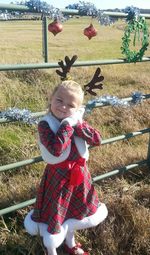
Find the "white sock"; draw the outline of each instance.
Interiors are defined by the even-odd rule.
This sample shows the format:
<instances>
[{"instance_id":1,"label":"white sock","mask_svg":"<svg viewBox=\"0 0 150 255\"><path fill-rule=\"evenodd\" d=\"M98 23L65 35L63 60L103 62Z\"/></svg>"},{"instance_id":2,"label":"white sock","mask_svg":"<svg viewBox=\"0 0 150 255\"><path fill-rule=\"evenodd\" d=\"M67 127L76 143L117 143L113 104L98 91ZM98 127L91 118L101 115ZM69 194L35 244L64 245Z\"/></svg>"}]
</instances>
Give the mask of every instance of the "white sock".
<instances>
[{"instance_id":1,"label":"white sock","mask_svg":"<svg viewBox=\"0 0 150 255\"><path fill-rule=\"evenodd\" d=\"M55 248L51 249L47 249L48 253L48 255L57 255L57 252Z\"/></svg>"},{"instance_id":2,"label":"white sock","mask_svg":"<svg viewBox=\"0 0 150 255\"><path fill-rule=\"evenodd\" d=\"M65 242L66 244L69 248L73 248L76 244L75 241L74 232L72 232L68 231L67 234Z\"/></svg>"}]
</instances>

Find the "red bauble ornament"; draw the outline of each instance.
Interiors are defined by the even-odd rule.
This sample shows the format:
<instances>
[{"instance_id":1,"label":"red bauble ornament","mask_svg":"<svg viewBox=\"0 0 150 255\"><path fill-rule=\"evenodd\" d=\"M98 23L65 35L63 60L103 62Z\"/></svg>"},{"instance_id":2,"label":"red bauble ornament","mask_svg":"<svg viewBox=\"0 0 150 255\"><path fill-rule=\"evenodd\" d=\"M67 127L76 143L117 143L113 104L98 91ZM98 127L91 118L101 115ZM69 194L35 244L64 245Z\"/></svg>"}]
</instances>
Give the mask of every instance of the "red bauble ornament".
<instances>
[{"instance_id":1,"label":"red bauble ornament","mask_svg":"<svg viewBox=\"0 0 150 255\"><path fill-rule=\"evenodd\" d=\"M91 22L90 26L84 29L84 35L88 37L89 40L93 37L97 35L97 31L94 27L92 23Z\"/></svg>"},{"instance_id":2,"label":"red bauble ornament","mask_svg":"<svg viewBox=\"0 0 150 255\"><path fill-rule=\"evenodd\" d=\"M53 33L54 37L55 36L63 30L63 27L61 23L60 24L56 18L53 22L48 25L48 31Z\"/></svg>"}]
</instances>

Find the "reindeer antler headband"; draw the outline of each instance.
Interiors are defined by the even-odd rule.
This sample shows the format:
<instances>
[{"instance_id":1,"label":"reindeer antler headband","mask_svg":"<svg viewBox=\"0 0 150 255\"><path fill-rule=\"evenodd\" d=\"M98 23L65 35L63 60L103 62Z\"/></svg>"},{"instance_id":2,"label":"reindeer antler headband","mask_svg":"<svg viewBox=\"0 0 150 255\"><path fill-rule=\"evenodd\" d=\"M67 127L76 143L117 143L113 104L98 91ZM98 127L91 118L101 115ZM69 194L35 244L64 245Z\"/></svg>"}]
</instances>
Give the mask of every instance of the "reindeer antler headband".
<instances>
[{"instance_id":1,"label":"reindeer antler headband","mask_svg":"<svg viewBox=\"0 0 150 255\"><path fill-rule=\"evenodd\" d=\"M87 92L92 95L95 96L97 95L96 92L92 91L95 89L103 89L103 84L101 83L104 79L104 76L100 75L101 73L101 69L98 67L95 72L92 79L91 80L88 84L84 85L84 91L86 96ZM60 76L62 81L66 80L71 79L70 72L70 70L72 66L76 60L77 59L77 55L74 55L71 59L67 56L65 56L65 64L63 60L62 60L58 62L59 65L62 69L62 71L58 70L56 70L56 73Z\"/></svg>"}]
</instances>

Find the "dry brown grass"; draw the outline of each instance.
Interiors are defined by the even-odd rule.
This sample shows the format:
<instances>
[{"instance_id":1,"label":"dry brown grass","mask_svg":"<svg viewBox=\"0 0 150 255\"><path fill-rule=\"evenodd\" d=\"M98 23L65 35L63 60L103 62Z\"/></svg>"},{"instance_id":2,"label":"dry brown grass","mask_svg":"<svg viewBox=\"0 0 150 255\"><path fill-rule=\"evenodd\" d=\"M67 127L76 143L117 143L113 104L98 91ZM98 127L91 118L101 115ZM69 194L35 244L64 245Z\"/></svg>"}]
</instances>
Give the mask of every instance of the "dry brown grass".
<instances>
[{"instance_id":1,"label":"dry brown grass","mask_svg":"<svg viewBox=\"0 0 150 255\"><path fill-rule=\"evenodd\" d=\"M105 222L93 229L78 232L75 237L94 255L150 255L150 214L149 210L150 202L149 173L148 167L140 167L122 175L94 183L100 198L108 206L109 215ZM49 55L51 60L56 61L67 54L71 56L78 53L79 60L101 59L121 57L120 50L120 40L123 31L118 26L122 26L123 22L115 24L111 27L99 27L99 36L90 41L81 35L81 31L90 21L84 18L80 20L74 19L64 24L64 32L57 37L53 37L49 33ZM47 91L51 90L58 82L54 70L28 70L30 71L0 72L0 111L12 107L24 108L34 111L45 110L46 106ZM19 22L11 24L3 22L0 29L1 35L0 42L3 46L1 52L1 63L15 63L42 62L41 49L41 29L40 22ZM104 139L150 127L150 105L149 100L145 100L141 104L128 108L103 107L94 109L86 118L90 124L100 130ZM141 160L147 157L148 142L149 136L145 134L137 137L92 149L90 150L89 168L93 177L101 174ZM129 97L133 91L139 91L145 94L149 94L149 63L138 63L134 64L100 66L105 79L104 88L98 96L108 94L123 97ZM23 218L30 208L25 208L6 215L0 219L0 254L15 255L40 255L44 254L44 248L40 237L30 237L23 228ZM1 165L18 161L39 155L37 144L37 133L36 126L30 126L20 123L1 124L0 131L0 143ZM36 193L36 189L44 168L44 162L1 173L0 180L1 184L0 191L1 203L2 208L21 202L34 197ZM78 82L84 85L91 77L96 67L72 68L72 74ZM58 250L58 255L65 255L61 246ZM70 32L72 36L72 28L74 28L72 41L70 42ZM88 96L85 102L92 98ZM94 21L96 26L98 21Z\"/></svg>"}]
</instances>

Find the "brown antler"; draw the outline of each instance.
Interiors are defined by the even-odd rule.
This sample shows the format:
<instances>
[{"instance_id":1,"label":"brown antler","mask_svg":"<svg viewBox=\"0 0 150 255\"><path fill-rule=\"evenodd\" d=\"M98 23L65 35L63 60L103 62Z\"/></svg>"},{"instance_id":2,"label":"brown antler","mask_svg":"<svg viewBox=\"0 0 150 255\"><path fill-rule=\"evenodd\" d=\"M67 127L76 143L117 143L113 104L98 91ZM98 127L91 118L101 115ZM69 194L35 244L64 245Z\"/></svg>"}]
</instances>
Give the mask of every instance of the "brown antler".
<instances>
[{"instance_id":1,"label":"brown antler","mask_svg":"<svg viewBox=\"0 0 150 255\"><path fill-rule=\"evenodd\" d=\"M61 80L63 80L67 79L67 73L69 73L72 65L73 65L77 58L77 55L74 55L70 60L68 56L65 56L65 61L66 65L65 65L63 60L59 61L58 63L59 65L62 69L62 71L58 70L56 70L56 72L61 78Z\"/></svg>"},{"instance_id":2,"label":"brown antler","mask_svg":"<svg viewBox=\"0 0 150 255\"><path fill-rule=\"evenodd\" d=\"M104 80L104 76L100 75L101 71L102 70L98 67L96 70L94 75L92 79L89 83L84 86L85 94L87 94L86 92L90 93L90 94L95 96L97 95L94 91L93 93L93 89L103 89L103 84L100 83L96 85L96 83L100 82Z\"/></svg>"}]
</instances>

